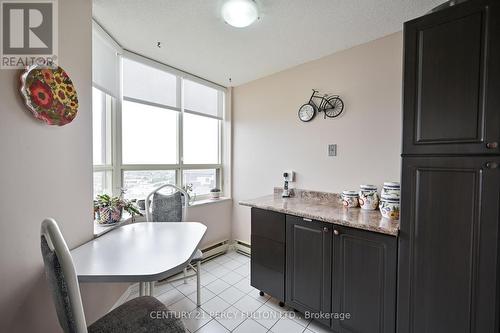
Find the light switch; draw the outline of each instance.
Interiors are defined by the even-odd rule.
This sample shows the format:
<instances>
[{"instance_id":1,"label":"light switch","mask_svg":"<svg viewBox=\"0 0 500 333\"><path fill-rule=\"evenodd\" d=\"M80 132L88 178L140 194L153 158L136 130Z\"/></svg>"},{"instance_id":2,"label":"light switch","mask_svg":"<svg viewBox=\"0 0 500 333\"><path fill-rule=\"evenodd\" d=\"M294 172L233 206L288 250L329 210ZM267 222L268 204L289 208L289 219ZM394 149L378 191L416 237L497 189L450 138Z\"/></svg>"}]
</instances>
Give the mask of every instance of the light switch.
<instances>
[{"instance_id":1,"label":"light switch","mask_svg":"<svg viewBox=\"0 0 500 333\"><path fill-rule=\"evenodd\" d=\"M337 154L337 144L329 144L328 147L328 156L336 156Z\"/></svg>"}]
</instances>

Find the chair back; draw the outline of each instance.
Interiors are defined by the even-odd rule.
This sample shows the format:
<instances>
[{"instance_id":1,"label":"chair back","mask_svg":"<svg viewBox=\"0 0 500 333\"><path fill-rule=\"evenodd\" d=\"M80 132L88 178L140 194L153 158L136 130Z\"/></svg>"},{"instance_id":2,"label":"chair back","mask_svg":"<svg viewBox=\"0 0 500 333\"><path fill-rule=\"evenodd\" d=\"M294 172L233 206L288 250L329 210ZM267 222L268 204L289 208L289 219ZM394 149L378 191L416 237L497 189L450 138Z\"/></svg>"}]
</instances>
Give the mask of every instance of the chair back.
<instances>
[{"instance_id":1,"label":"chair back","mask_svg":"<svg viewBox=\"0 0 500 333\"><path fill-rule=\"evenodd\" d=\"M49 283L56 309L59 322L65 333L87 333L87 329L77 276L70 252L57 224L55 220L51 218L47 218L42 222L41 229L41 250L45 268L46 277Z\"/></svg>"},{"instance_id":2,"label":"chair back","mask_svg":"<svg viewBox=\"0 0 500 333\"><path fill-rule=\"evenodd\" d=\"M180 222L184 221L186 216L190 197L188 193L183 189L171 184L165 184L160 186L154 190L147 196L145 201L146 219L149 222ZM165 195L158 192L165 188L170 188L174 190L174 193L170 195Z\"/></svg>"}]
</instances>

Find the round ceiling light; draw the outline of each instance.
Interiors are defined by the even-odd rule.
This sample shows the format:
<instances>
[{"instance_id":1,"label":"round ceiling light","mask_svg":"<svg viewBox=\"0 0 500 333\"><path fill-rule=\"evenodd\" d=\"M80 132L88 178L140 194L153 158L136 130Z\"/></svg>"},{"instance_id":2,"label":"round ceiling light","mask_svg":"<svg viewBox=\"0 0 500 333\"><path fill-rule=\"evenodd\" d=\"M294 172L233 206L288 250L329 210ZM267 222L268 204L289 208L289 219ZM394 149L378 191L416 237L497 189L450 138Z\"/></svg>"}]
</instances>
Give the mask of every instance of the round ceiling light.
<instances>
[{"instance_id":1,"label":"round ceiling light","mask_svg":"<svg viewBox=\"0 0 500 333\"><path fill-rule=\"evenodd\" d=\"M222 9L222 16L226 22L232 26L240 28L248 26L258 19L258 9L255 1L251 0L228 0L223 4Z\"/></svg>"}]
</instances>

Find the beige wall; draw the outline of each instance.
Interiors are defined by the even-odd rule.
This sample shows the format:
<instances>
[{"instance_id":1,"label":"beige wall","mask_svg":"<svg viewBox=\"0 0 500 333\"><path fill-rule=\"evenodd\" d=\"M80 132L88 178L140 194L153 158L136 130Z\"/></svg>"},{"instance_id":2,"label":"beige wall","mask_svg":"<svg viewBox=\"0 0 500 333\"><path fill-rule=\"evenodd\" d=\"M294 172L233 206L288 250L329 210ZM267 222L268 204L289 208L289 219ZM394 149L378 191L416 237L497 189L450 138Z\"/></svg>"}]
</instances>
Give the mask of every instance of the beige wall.
<instances>
[{"instance_id":1,"label":"beige wall","mask_svg":"<svg viewBox=\"0 0 500 333\"><path fill-rule=\"evenodd\" d=\"M72 248L92 238L92 184L91 87L91 0L65 0L59 2L59 56L61 66L67 70L77 87L80 104L78 116L72 123L61 128L45 125L33 119L23 105L18 89L20 72L15 70L0 70L0 209L1 213L0 252L0 332L56 332L60 331L43 272L39 234L40 224L43 218L49 216L56 218L69 245ZM124 285L85 285L80 286L89 323L102 314L114 303L124 289Z\"/></svg>"},{"instance_id":2,"label":"beige wall","mask_svg":"<svg viewBox=\"0 0 500 333\"><path fill-rule=\"evenodd\" d=\"M206 233L201 243L200 248L205 248L219 242L231 239L231 220L232 200L225 200L223 201L215 202L203 205L193 206L189 208L186 220L191 221L197 221L206 225L207 229Z\"/></svg>"},{"instance_id":3,"label":"beige wall","mask_svg":"<svg viewBox=\"0 0 500 333\"><path fill-rule=\"evenodd\" d=\"M287 169L295 171L297 177L293 187L332 192L339 192L346 189L358 189L359 184L366 183L380 185L385 181L399 180L400 171L401 101L402 61L402 33L396 33L374 41L337 53L234 88L233 95L233 238L249 242L250 227L249 218L251 209L237 205L239 200L270 194L274 186L282 186L282 172ZM337 119L323 119L322 114L309 123L301 123L297 117L297 108L308 100L312 88L319 89L321 93L335 93L341 96L346 106L343 116ZM338 144L338 157L327 157L327 146L330 142Z\"/></svg>"}]
</instances>

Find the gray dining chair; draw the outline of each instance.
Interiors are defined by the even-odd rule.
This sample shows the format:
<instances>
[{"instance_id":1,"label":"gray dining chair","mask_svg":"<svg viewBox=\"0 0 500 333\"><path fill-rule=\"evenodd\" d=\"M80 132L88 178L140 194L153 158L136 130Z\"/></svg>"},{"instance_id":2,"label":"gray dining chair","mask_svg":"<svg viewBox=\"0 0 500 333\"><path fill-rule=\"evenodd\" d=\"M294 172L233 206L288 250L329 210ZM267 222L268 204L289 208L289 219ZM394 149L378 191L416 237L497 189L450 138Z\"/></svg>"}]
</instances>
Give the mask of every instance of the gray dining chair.
<instances>
[{"instance_id":1,"label":"gray dining chair","mask_svg":"<svg viewBox=\"0 0 500 333\"><path fill-rule=\"evenodd\" d=\"M165 184L155 189L146 197L145 206L146 220L149 222L181 222L185 221L189 205L190 195L183 189L171 184ZM203 258L202 250L197 249L191 258L190 263L183 269L184 277L169 281L174 282L183 279L185 284L187 282L187 278L196 276L197 282L197 307L201 306L201 295L200 291L201 287L201 262ZM166 188L170 188L174 192L171 194L165 194L159 193L159 191ZM186 274L189 266L195 273L191 275ZM152 295L153 284L150 284L151 293Z\"/></svg>"},{"instance_id":2,"label":"gray dining chair","mask_svg":"<svg viewBox=\"0 0 500 333\"><path fill-rule=\"evenodd\" d=\"M114 309L87 327L80 292L78 279L70 252L55 219L48 218L43 221L41 227L41 250L45 268L46 277L49 283L55 305L59 323L65 333L102 333L147 332L184 333L185 329L181 321L156 298L149 296L135 298ZM155 317L152 313L162 315Z\"/></svg>"}]
</instances>

